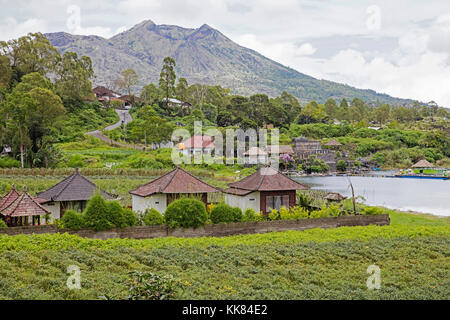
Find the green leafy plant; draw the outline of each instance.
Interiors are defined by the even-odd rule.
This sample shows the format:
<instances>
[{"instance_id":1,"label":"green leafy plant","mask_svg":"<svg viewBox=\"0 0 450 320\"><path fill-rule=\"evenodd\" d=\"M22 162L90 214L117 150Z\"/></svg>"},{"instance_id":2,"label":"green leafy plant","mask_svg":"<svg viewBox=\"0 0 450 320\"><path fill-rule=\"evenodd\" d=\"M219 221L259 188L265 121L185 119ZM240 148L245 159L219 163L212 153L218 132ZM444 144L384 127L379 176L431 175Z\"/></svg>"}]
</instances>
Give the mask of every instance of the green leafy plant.
<instances>
[{"instance_id":1,"label":"green leafy plant","mask_svg":"<svg viewBox=\"0 0 450 320\"><path fill-rule=\"evenodd\" d=\"M125 209L123 213L124 215L125 225L128 226L132 226L136 225L137 221L137 218L135 213L130 209Z\"/></svg>"},{"instance_id":2,"label":"green leafy plant","mask_svg":"<svg viewBox=\"0 0 450 320\"><path fill-rule=\"evenodd\" d=\"M174 280L172 275L167 276L163 276L150 272L146 272L134 271L130 273L132 277L129 284L129 293L128 300L169 300L175 298L177 288L179 287L179 284Z\"/></svg>"},{"instance_id":3,"label":"green leafy plant","mask_svg":"<svg viewBox=\"0 0 450 320\"><path fill-rule=\"evenodd\" d=\"M168 206L164 215L166 222L169 227L174 228L180 227L187 228L193 227L194 228L202 226L206 223L207 218L207 214L205 206L203 202L199 200L192 198L182 198L173 202Z\"/></svg>"},{"instance_id":4,"label":"green leafy plant","mask_svg":"<svg viewBox=\"0 0 450 320\"><path fill-rule=\"evenodd\" d=\"M156 225L160 225L164 224L164 217L155 209L153 208L149 210L146 210L143 220L145 225L150 226Z\"/></svg>"},{"instance_id":5,"label":"green leafy plant","mask_svg":"<svg viewBox=\"0 0 450 320\"><path fill-rule=\"evenodd\" d=\"M4 220L2 219L0 219L0 228L7 228L7 226Z\"/></svg>"},{"instance_id":6,"label":"green leafy plant","mask_svg":"<svg viewBox=\"0 0 450 320\"><path fill-rule=\"evenodd\" d=\"M226 223L235 222L235 217L234 208L233 208L225 203L219 203L211 210L210 217L213 223L217 224L218 223Z\"/></svg>"},{"instance_id":7,"label":"green leafy plant","mask_svg":"<svg viewBox=\"0 0 450 320\"><path fill-rule=\"evenodd\" d=\"M67 210L61 219L61 223L63 228L66 228L74 230L78 230L85 227L86 225L85 219L85 215L82 213L77 212L73 210Z\"/></svg>"},{"instance_id":8,"label":"green leafy plant","mask_svg":"<svg viewBox=\"0 0 450 320\"><path fill-rule=\"evenodd\" d=\"M110 220L107 203L99 194L95 194L88 202L87 207L85 211L85 219L87 227L92 227L96 231L106 230L112 228L114 225Z\"/></svg>"},{"instance_id":9,"label":"green leafy plant","mask_svg":"<svg viewBox=\"0 0 450 320\"><path fill-rule=\"evenodd\" d=\"M126 226L126 223L124 214L124 210L120 203L116 201L108 201L106 202L107 208L109 221L116 227L119 228Z\"/></svg>"}]
</instances>

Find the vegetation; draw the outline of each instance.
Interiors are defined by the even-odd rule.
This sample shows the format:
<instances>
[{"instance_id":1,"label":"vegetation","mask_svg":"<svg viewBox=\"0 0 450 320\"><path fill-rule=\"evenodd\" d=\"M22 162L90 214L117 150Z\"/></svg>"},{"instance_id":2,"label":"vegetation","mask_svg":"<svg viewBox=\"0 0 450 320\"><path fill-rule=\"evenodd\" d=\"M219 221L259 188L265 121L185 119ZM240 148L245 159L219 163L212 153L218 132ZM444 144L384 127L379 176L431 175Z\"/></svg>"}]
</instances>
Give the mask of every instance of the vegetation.
<instances>
[{"instance_id":1,"label":"vegetation","mask_svg":"<svg viewBox=\"0 0 450 320\"><path fill-rule=\"evenodd\" d=\"M192 198L181 198L170 203L167 207L165 214L165 220L167 225L171 228L175 228L179 227L186 228L196 228L202 226L206 223L207 218L207 214L205 206L203 202L199 200Z\"/></svg>"},{"instance_id":2,"label":"vegetation","mask_svg":"<svg viewBox=\"0 0 450 320\"><path fill-rule=\"evenodd\" d=\"M165 222L164 217L155 209L153 208L149 210L146 210L144 217L144 224L148 226L159 225L165 224L163 223Z\"/></svg>"},{"instance_id":3,"label":"vegetation","mask_svg":"<svg viewBox=\"0 0 450 320\"><path fill-rule=\"evenodd\" d=\"M210 218L213 223L221 223L238 222L242 220L242 213L239 208L233 208L230 206L224 203L219 203L213 207L210 213Z\"/></svg>"},{"instance_id":4,"label":"vegetation","mask_svg":"<svg viewBox=\"0 0 450 320\"><path fill-rule=\"evenodd\" d=\"M12 237L0 235L0 264L2 272L0 294L1 299L97 299L101 296L116 298L130 297L129 271L149 272L163 278L173 274L174 284L179 288L171 298L182 299L447 299L450 293L445 282L448 266L449 219L391 212L391 226L344 227L333 229L316 229L214 238L168 238L137 240L125 239L94 240L66 234L44 235L21 235ZM65 267L70 264L81 266L82 284L80 290L69 290L66 286L67 276ZM381 268L381 290L367 290L367 267L373 263ZM36 264L45 272L36 272Z\"/></svg>"}]
</instances>

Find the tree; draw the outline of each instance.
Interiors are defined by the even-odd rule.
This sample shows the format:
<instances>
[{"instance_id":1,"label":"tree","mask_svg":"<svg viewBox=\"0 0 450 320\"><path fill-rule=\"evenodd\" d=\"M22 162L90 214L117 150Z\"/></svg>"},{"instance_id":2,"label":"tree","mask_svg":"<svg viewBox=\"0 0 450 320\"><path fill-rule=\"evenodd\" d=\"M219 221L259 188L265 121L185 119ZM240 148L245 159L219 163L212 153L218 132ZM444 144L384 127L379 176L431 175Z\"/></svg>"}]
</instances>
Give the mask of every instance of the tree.
<instances>
[{"instance_id":1,"label":"tree","mask_svg":"<svg viewBox=\"0 0 450 320\"><path fill-rule=\"evenodd\" d=\"M179 78L178 82L176 86L176 98L182 101L186 101L187 97L188 83L186 79L184 78Z\"/></svg>"},{"instance_id":2,"label":"tree","mask_svg":"<svg viewBox=\"0 0 450 320\"><path fill-rule=\"evenodd\" d=\"M324 106L325 106L325 111L328 116L332 119L335 119L337 115L338 109L338 108L337 104L335 100L331 98L329 98L326 102Z\"/></svg>"},{"instance_id":3,"label":"tree","mask_svg":"<svg viewBox=\"0 0 450 320\"><path fill-rule=\"evenodd\" d=\"M390 110L390 106L387 104L383 104L374 110L374 116L375 120L380 124L381 127L389 118Z\"/></svg>"},{"instance_id":4,"label":"tree","mask_svg":"<svg viewBox=\"0 0 450 320\"><path fill-rule=\"evenodd\" d=\"M12 69L10 65L10 61L7 56L0 55L0 87L9 87L10 82L12 74Z\"/></svg>"},{"instance_id":5,"label":"tree","mask_svg":"<svg viewBox=\"0 0 450 320\"><path fill-rule=\"evenodd\" d=\"M56 91L63 101L67 104L80 104L84 98L89 98L93 99L94 97L92 90L92 84L90 80L94 75L94 71L92 66L92 62L90 58L86 56L79 57L75 52L66 52L61 59L60 59L55 71L56 75L55 83Z\"/></svg>"},{"instance_id":6,"label":"tree","mask_svg":"<svg viewBox=\"0 0 450 320\"><path fill-rule=\"evenodd\" d=\"M125 90L129 96L131 96L131 92L133 87L139 82L139 77L137 73L132 69L128 69L121 72L121 77L118 78L116 82L117 83L117 87L122 90Z\"/></svg>"},{"instance_id":7,"label":"tree","mask_svg":"<svg viewBox=\"0 0 450 320\"><path fill-rule=\"evenodd\" d=\"M176 64L175 60L171 57L166 57L163 61L163 66L160 74L159 87L163 92L167 104L169 98L175 94L175 84L176 76L174 68L175 68Z\"/></svg>"},{"instance_id":8,"label":"tree","mask_svg":"<svg viewBox=\"0 0 450 320\"><path fill-rule=\"evenodd\" d=\"M29 33L29 34L18 39L9 40L8 42L0 42L0 55L3 55L9 58L11 66L13 70L13 76L15 81L20 81L21 77L29 73L38 72L45 75L54 70L60 56L56 48L53 47L43 34L39 33Z\"/></svg>"},{"instance_id":9,"label":"tree","mask_svg":"<svg viewBox=\"0 0 450 320\"><path fill-rule=\"evenodd\" d=\"M160 97L161 93L158 87L152 83L149 84L143 87L142 92L141 90L140 98L143 99L146 104L152 105L158 102L158 101Z\"/></svg>"}]
</instances>

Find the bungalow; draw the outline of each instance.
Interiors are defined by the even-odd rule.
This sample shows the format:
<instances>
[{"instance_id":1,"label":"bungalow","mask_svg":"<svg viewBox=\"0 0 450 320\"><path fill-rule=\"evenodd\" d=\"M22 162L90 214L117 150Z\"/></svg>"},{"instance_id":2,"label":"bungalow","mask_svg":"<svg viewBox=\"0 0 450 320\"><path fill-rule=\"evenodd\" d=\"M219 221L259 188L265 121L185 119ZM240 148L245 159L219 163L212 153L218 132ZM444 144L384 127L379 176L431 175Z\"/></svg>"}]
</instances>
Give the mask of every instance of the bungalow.
<instances>
[{"instance_id":1,"label":"bungalow","mask_svg":"<svg viewBox=\"0 0 450 320\"><path fill-rule=\"evenodd\" d=\"M42 192L37 195L36 201L51 213L51 219L58 219L62 218L66 210L71 209L78 211L83 211L86 207L87 201L90 200L98 189L96 185L85 177L80 174L78 169L76 169L74 174L66 178L46 191ZM102 190L100 190L101 195L106 199L113 199L114 196Z\"/></svg>"},{"instance_id":2,"label":"bungalow","mask_svg":"<svg viewBox=\"0 0 450 320\"><path fill-rule=\"evenodd\" d=\"M304 190L310 187L301 184L289 178L278 171L270 167L264 167L258 169L255 173L237 182L230 184L228 188L222 191L225 193L225 202L232 207L239 207L244 211L249 208L262 213L267 214L273 209L280 209L283 205L287 208L295 206L296 202L296 190Z\"/></svg>"},{"instance_id":3,"label":"bungalow","mask_svg":"<svg viewBox=\"0 0 450 320\"><path fill-rule=\"evenodd\" d=\"M250 147L249 150L244 153L245 161L246 164L262 164L264 165L268 163L268 156L267 152L266 152L261 149L257 147Z\"/></svg>"},{"instance_id":4,"label":"bungalow","mask_svg":"<svg viewBox=\"0 0 450 320\"><path fill-rule=\"evenodd\" d=\"M293 146L287 145L270 145L266 147L266 150L269 155L271 155L277 153L280 155L280 156L285 154L286 155L293 156L294 154L292 147Z\"/></svg>"},{"instance_id":5,"label":"bungalow","mask_svg":"<svg viewBox=\"0 0 450 320\"><path fill-rule=\"evenodd\" d=\"M108 101L112 99L113 98L118 98L122 95L121 94L113 91L103 86L98 86L93 89L94 94L95 94L99 101Z\"/></svg>"},{"instance_id":6,"label":"bungalow","mask_svg":"<svg viewBox=\"0 0 450 320\"><path fill-rule=\"evenodd\" d=\"M4 199L7 198L4 202L2 198L1 205L0 214L8 226L37 225L41 225L41 216L44 216L50 213L50 212L41 206L32 196L27 193L26 188L24 188L23 192L20 196L17 191L13 188ZM31 217L31 220L28 218Z\"/></svg>"},{"instance_id":7,"label":"bungalow","mask_svg":"<svg viewBox=\"0 0 450 320\"><path fill-rule=\"evenodd\" d=\"M182 153L186 155L196 155L212 154L212 152L215 148L214 142L214 138L210 136L205 135L201 135L195 136L195 135L178 144L178 150Z\"/></svg>"},{"instance_id":8,"label":"bungalow","mask_svg":"<svg viewBox=\"0 0 450 320\"><path fill-rule=\"evenodd\" d=\"M208 202L208 193L218 192L218 190L197 178L179 167L162 176L146 184L140 186L128 192L132 195L132 209L136 212L145 212L146 209L155 208L159 213L164 213L168 205L175 200L183 196L196 196L200 198L206 206Z\"/></svg>"}]
</instances>

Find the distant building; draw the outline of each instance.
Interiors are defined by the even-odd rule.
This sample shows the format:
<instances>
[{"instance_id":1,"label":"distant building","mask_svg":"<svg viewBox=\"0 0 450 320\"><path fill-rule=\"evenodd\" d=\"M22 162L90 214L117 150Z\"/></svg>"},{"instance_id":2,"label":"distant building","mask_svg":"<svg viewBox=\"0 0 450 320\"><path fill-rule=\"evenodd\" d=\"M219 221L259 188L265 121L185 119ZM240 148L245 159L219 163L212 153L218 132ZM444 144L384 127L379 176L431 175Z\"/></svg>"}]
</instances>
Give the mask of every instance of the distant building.
<instances>
[{"instance_id":1,"label":"distant building","mask_svg":"<svg viewBox=\"0 0 450 320\"><path fill-rule=\"evenodd\" d=\"M121 96L121 94L113 91L103 86L98 86L94 88L93 91L99 101L109 101L113 99L114 98L120 98Z\"/></svg>"},{"instance_id":2,"label":"distant building","mask_svg":"<svg viewBox=\"0 0 450 320\"><path fill-rule=\"evenodd\" d=\"M173 106L177 106L183 108L181 109L188 108L192 108L192 105L190 103L181 101L177 99L171 98L168 99L168 104Z\"/></svg>"},{"instance_id":3,"label":"distant building","mask_svg":"<svg viewBox=\"0 0 450 320\"><path fill-rule=\"evenodd\" d=\"M291 155L291 157L294 153L292 146L288 145L277 145L279 146L274 145L270 145L266 147L266 150L269 155L271 155L275 153L278 153L280 156L284 154Z\"/></svg>"},{"instance_id":4,"label":"distant building","mask_svg":"<svg viewBox=\"0 0 450 320\"><path fill-rule=\"evenodd\" d=\"M208 200L208 193L220 192L217 189L202 181L179 167L166 174L146 184L140 186L128 192L132 195L132 209L136 212L145 212L145 210L155 208L159 213L164 213L168 205L173 201L183 196L189 195L192 196L196 196L203 201L206 207Z\"/></svg>"},{"instance_id":5,"label":"distant building","mask_svg":"<svg viewBox=\"0 0 450 320\"><path fill-rule=\"evenodd\" d=\"M304 137L301 137L293 139L294 146L293 144L293 150L295 154L299 160L304 160L309 159L310 155L314 155L323 160L330 167L330 171L336 171L336 167L335 152L332 150L326 149L322 149L322 145L320 141L316 140L310 140Z\"/></svg>"},{"instance_id":6,"label":"distant building","mask_svg":"<svg viewBox=\"0 0 450 320\"><path fill-rule=\"evenodd\" d=\"M264 165L268 163L268 153L265 151L257 147L250 147L249 150L244 153L245 163L248 164L264 164Z\"/></svg>"},{"instance_id":7,"label":"distant building","mask_svg":"<svg viewBox=\"0 0 450 320\"><path fill-rule=\"evenodd\" d=\"M180 152L186 155L198 155L211 154L215 148L214 142L214 138L210 136L205 135L199 136L201 135L195 136L195 135L178 144L177 147Z\"/></svg>"},{"instance_id":8,"label":"distant building","mask_svg":"<svg viewBox=\"0 0 450 320\"><path fill-rule=\"evenodd\" d=\"M225 202L232 207L239 207L243 211L250 208L257 212L268 213L273 209L279 210L284 205L287 209L296 205L296 190L300 190L309 189L309 187L301 184L289 178L278 171L270 167L261 167L253 174L237 182L230 184L228 188L222 191L225 193Z\"/></svg>"}]
</instances>

